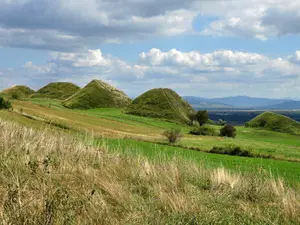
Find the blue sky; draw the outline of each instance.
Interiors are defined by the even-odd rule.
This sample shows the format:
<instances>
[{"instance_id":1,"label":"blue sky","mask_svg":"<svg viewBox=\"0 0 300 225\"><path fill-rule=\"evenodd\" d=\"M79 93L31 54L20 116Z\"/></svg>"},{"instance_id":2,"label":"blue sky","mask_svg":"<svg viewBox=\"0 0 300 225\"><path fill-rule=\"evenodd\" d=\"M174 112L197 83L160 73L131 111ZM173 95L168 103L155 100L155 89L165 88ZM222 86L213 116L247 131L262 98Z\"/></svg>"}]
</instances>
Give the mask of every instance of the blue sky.
<instances>
[{"instance_id":1,"label":"blue sky","mask_svg":"<svg viewBox=\"0 0 300 225\"><path fill-rule=\"evenodd\" d=\"M123 90L131 96L136 96L151 88L160 87L172 88L180 94L204 97L216 97L240 95L275 98L298 98L300 90L300 2L289 0L271 0L235 1L213 0L208 1L150 0L146 1L138 0L89 0L83 1L43 0L0 0L0 89L22 84L38 89L49 82L62 81L69 81L83 86L93 79L102 79Z\"/></svg>"}]
</instances>

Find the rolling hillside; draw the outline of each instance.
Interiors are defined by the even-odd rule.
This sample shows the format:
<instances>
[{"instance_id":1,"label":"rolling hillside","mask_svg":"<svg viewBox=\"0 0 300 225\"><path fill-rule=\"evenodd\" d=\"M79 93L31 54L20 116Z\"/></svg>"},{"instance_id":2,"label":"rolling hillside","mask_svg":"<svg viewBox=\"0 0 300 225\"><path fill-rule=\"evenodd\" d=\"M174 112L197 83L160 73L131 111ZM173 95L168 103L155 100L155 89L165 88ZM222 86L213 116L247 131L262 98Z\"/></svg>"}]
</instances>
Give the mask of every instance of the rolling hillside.
<instances>
[{"instance_id":1,"label":"rolling hillside","mask_svg":"<svg viewBox=\"0 0 300 225\"><path fill-rule=\"evenodd\" d=\"M55 99L64 100L69 97L75 93L81 88L76 85L68 82L54 82L56 83L51 83L45 86L40 89L34 94L30 97L37 98L46 98Z\"/></svg>"},{"instance_id":2,"label":"rolling hillside","mask_svg":"<svg viewBox=\"0 0 300 225\"><path fill-rule=\"evenodd\" d=\"M93 108L122 107L127 106L132 101L125 93L106 83L102 81L98 80L93 80L83 88L67 99L63 103L63 105L68 108L72 108L87 109Z\"/></svg>"},{"instance_id":3,"label":"rolling hillside","mask_svg":"<svg viewBox=\"0 0 300 225\"><path fill-rule=\"evenodd\" d=\"M146 92L134 100L131 105L127 108L126 113L136 115L149 117L162 118L171 120L179 122L188 122L188 114L193 111L192 107L185 101L175 92L170 89L157 88L159 89L153 89Z\"/></svg>"}]
</instances>

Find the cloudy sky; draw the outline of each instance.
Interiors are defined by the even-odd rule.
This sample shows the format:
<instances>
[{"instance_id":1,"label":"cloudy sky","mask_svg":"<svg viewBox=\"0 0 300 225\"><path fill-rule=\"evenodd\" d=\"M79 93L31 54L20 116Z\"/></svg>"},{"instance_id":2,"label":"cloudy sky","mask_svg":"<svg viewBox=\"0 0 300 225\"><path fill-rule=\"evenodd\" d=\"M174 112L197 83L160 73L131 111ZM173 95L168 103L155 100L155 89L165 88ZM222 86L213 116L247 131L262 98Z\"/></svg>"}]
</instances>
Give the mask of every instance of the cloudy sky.
<instances>
[{"instance_id":1,"label":"cloudy sky","mask_svg":"<svg viewBox=\"0 0 300 225\"><path fill-rule=\"evenodd\" d=\"M83 86L93 79L102 79L123 90L131 96L136 96L149 89L157 87L165 87L172 88L180 94L207 97L213 97L242 95L277 98L300 98L300 1L290 0L185 0L24 0L0 0L0 89L19 84L24 84L36 89L50 82L59 81L70 81Z\"/></svg>"}]
</instances>

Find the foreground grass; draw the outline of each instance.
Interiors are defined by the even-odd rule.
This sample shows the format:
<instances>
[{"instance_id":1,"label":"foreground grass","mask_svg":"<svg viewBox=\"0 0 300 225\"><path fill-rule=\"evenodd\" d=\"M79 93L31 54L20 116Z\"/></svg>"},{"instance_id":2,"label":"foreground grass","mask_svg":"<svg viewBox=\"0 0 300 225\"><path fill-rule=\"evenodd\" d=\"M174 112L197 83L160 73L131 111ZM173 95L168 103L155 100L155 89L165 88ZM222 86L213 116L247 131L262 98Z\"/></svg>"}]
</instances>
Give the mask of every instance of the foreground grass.
<instances>
[{"instance_id":1,"label":"foreground grass","mask_svg":"<svg viewBox=\"0 0 300 225\"><path fill-rule=\"evenodd\" d=\"M223 168L209 169L187 160L179 160L175 158L167 161L150 161L142 157L129 157L123 154L110 153L107 148L93 146L94 140L87 137L85 141L81 141L72 136L67 136L54 130L37 131L0 120L0 220L2 224L300 224L300 190L296 185L293 189L289 187L280 179L267 179L257 174L252 173L242 174L238 171L234 173L228 171Z\"/></svg>"}]
</instances>

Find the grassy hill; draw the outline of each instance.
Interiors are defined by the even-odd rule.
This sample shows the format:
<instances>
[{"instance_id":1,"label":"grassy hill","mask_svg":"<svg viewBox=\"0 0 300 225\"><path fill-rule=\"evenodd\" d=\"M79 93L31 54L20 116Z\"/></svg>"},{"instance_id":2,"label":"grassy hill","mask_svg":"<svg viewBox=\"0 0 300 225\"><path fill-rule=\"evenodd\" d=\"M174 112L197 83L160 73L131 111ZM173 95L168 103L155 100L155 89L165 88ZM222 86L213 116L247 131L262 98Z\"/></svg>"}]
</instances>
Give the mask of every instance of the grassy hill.
<instances>
[{"instance_id":1,"label":"grassy hill","mask_svg":"<svg viewBox=\"0 0 300 225\"><path fill-rule=\"evenodd\" d=\"M159 88L157 89L153 89L146 92L134 100L131 105L130 104L126 110L126 113L141 116L151 117L158 118L162 118L179 122L188 122L188 114L193 111L192 107L185 101L175 92L170 89Z\"/></svg>"},{"instance_id":2,"label":"grassy hill","mask_svg":"<svg viewBox=\"0 0 300 225\"><path fill-rule=\"evenodd\" d=\"M3 90L0 94L1 94L8 97L9 98L21 98L28 97L33 94L35 93L35 91L28 87L23 85L19 85Z\"/></svg>"},{"instance_id":3,"label":"grassy hill","mask_svg":"<svg viewBox=\"0 0 300 225\"><path fill-rule=\"evenodd\" d=\"M64 100L66 99L75 93L81 88L76 85L68 82L54 82L56 83L51 83L45 86L40 89L34 94L30 97L37 98L46 98Z\"/></svg>"},{"instance_id":4,"label":"grassy hill","mask_svg":"<svg viewBox=\"0 0 300 225\"><path fill-rule=\"evenodd\" d=\"M93 80L82 89L77 92L69 98L64 101L62 104L68 108L74 108L85 109L95 108L118 107L122 107L126 106L130 104L131 100L125 93L100 80Z\"/></svg>"},{"instance_id":5,"label":"grassy hill","mask_svg":"<svg viewBox=\"0 0 300 225\"><path fill-rule=\"evenodd\" d=\"M281 115L271 112L266 112L259 115L247 123L246 126L250 127L259 128L263 128L278 132L300 135L300 123L286 116Z\"/></svg>"}]
</instances>

